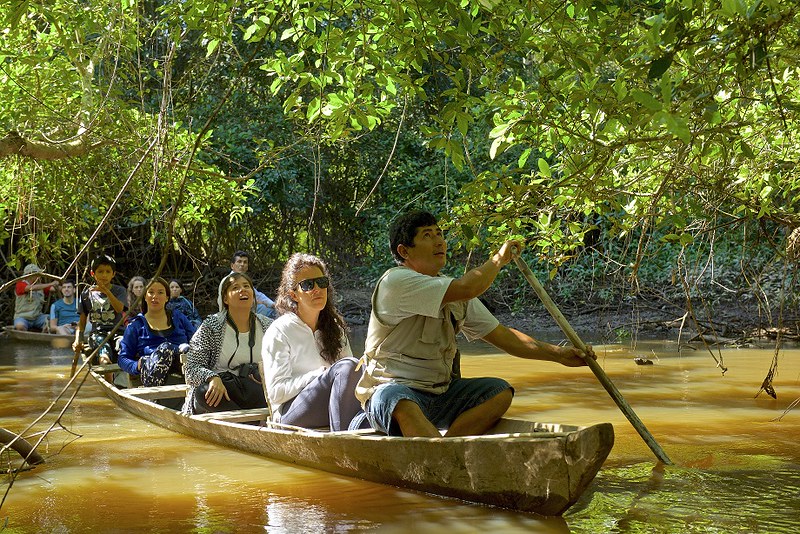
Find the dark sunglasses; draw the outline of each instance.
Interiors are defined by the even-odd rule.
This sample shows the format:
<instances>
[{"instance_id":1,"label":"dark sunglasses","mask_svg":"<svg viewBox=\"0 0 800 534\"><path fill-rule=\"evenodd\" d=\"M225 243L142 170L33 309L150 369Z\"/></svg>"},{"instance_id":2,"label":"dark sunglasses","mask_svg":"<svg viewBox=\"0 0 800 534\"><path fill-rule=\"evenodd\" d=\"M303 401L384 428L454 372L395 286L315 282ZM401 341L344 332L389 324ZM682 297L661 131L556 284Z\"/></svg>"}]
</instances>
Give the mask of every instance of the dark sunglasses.
<instances>
[{"instance_id":1,"label":"dark sunglasses","mask_svg":"<svg viewBox=\"0 0 800 534\"><path fill-rule=\"evenodd\" d=\"M306 292L313 290L315 283L321 289L327 288L329 285L329 279L326 275L321 277L313 278L303 280L297 283L297 287Z\"/></svg>"}]
</instances>

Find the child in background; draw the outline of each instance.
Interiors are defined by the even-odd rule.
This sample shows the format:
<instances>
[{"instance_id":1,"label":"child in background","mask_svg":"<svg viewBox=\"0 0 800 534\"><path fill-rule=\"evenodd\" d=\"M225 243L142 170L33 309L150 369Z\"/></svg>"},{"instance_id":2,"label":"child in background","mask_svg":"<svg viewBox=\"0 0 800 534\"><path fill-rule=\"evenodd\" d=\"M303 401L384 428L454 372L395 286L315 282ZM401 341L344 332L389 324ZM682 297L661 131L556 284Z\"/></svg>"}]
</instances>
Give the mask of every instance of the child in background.
<instances>
[{"instance_id":1,"label":"child in background","mask_svg":"<svg viewBox=\"0 0 800 534\"><path fill-rule=\"evenodd\" d=\"M114 259L105 254L99 256L92 261L91 268L91 274L96 282L81 294L79 301L80 318L76 332L76 338L72 348L76 351L82 350L85 344L84 339L84 332L88 320L92 325L92 331L89 337L89 348L93 351L99 347L98 354L98 360L100 364L116 363L115 339L103 344L103 342L108 335L123 319L123 313L126 309L127 303L126 289L122 286L111 283L115 275L116 263ZM114 337L121 337L123 331L119 329Z\"/></svg>"}]
</instances>

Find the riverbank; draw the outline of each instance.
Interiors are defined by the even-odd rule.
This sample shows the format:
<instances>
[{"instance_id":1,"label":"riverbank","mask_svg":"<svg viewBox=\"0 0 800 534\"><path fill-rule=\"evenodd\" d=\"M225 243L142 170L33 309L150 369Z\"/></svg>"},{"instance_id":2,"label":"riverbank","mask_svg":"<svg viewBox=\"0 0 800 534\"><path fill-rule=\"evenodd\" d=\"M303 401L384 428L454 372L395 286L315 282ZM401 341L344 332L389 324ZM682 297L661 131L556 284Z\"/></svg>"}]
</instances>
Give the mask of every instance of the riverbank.
<instances>
[{"instance_id":1,"label":"riverbank","mask_svg":"<svg viewBox=\"0 0 800 534\"><path fill-rule=\"evenodd\" d=\"M779 332L783 340L800 340L800 318L796 310L766 310L756 304L730 301L717 303L713 308L692 309L694 314L688 312L685 303L655 303L642 299L631 299L619 304L579 306L557 303L566 320L586 343L605 344L630 339L679 339L683 342L700 341L723 345L743 345L756 340L775 340ZM562 340L564 336L560 328L541 303L533 302L522 309L513 311L503 306L489 304L490 309L502 324L550 340ZM338 306L354 333L363 337L366 331L371 306L369 290L355 287L338 289Z\"/></svg>"},{"instance_id":2,"label":"riverbank","mask_svg":"<svg viewBox=\"0 0 800 534\"><path fill-rule=\"evenodd\" d=\"M663 294L653 298L642 296L624 298L617 302L568 303L554 292L552 296L563 314L577 333L588 343L601 344L631 339L668 338L682 341L699 340L699 336L711 343L743 345L753 340L776 340L779 331L782 339L800 341L800 316L797 309L781 309L776 305L770 309L766 303L780 302L780 295L763 294L763 301L741 298L738 293L729 299L719 298L711 305L701 302L692 303L692 314L684 298L667 299ZM563 333L541 303L531 294L526 305L512 309L508 303L512 300L498 297L504 291L493 288L487 295L486 305L503 324L551 340L564 340ZM372 288L362 281L350 279L341 281L337 287L337 305L355 334L365 335L371 307ZM206 276L187 286L187 294L204 317L216 311L216 291L218 287L218 276ZM10 324L13 316L13 291L0 296L0 316L7 317L6 324ZM259 287L267 293L276 281L261 280Z\"/></svg>"}]
</instances>

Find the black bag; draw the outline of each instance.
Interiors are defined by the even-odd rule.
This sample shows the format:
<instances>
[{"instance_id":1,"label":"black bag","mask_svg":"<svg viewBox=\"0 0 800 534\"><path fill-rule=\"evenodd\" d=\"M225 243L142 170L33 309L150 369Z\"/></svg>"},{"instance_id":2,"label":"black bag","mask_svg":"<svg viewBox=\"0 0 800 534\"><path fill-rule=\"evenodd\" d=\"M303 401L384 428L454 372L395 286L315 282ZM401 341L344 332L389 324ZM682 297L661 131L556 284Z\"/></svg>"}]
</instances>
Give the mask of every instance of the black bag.
<instances>
[{"instance_id":1,"label":"black bag","mask_svg":"<svg viewBox=\"0 0 800 534\"><path fill-rule=\"evenodd\" d=\"M248 344L250 351L250 363L244 363L229 371L221 372L219 376L227 391L230 401L242 409L265 408L267 404L259 370L257 363L253 363L253 351L255 344L255 316L252 312L249 317L250 323L250 332ZM238 328L230 316L226 314L226 321L236 334L237 346L238 351ZM228 360L228 368L236 353L235 350Z\"/></svg>"},{"instance_id":2,"label":"black bag","mask_svg":"<svg viewBox=\"0 0 800 534\"><path fill-rule=\"evenodd\" d=\"M267 407L263 386L257 364L243 364L237 368L235 373L228 371L220 373L219 375L227 391L231 401L243 409L262 408Z\"/></svg>"}]
</instances>

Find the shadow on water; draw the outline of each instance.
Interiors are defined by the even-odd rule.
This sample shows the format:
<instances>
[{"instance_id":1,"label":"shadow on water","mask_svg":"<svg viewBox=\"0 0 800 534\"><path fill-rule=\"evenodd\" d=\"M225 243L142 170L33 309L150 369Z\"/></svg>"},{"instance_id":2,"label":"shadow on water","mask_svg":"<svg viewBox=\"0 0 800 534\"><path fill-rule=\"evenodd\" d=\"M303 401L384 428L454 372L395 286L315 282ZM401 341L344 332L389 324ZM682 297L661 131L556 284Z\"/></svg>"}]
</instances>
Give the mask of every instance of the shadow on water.
<instances>
[{"instance_id":1,"label":"shadow on water","mask_svg":"<svg viewBox=\"0 0 800 534\"><path fill-rule=\"evenodd\" d=\"M482 345L467 345L462 369L467 376L504 376L514 385L516 394L509 416L584 425L605 420L614 423L617 441L609 459L580 501L561 518L543 518L399 489L274 462L175 434L136 418L116 408L93 383L87 383L63 423L82 437L73 443L66 432L55 433L44 444L45 465L19 475L0 513L0 524L8 518L7 532L171 532L175 531L228 532L264 531L274 533L323 532L499 532L590 533L613 532L750 532L795 533L800 525L796 510L800 509L800 413L791 413L780 423L772 422L799 393L800 351L791 352L776 384L781 402L753 398L772 351L731 351L725 355L730 371L724 378L706 357L681 355L659 348L657 363L645 370L630 361L633 353L622 347L611 347L602 359L603 367L676 465L667 467L656 464L651 453L587 369L572 369L497 355ZM71 356L68 350L3 343L0 347L0 425L17 431L40 414L67 381Z\"/></svg>"}]
</instances>

